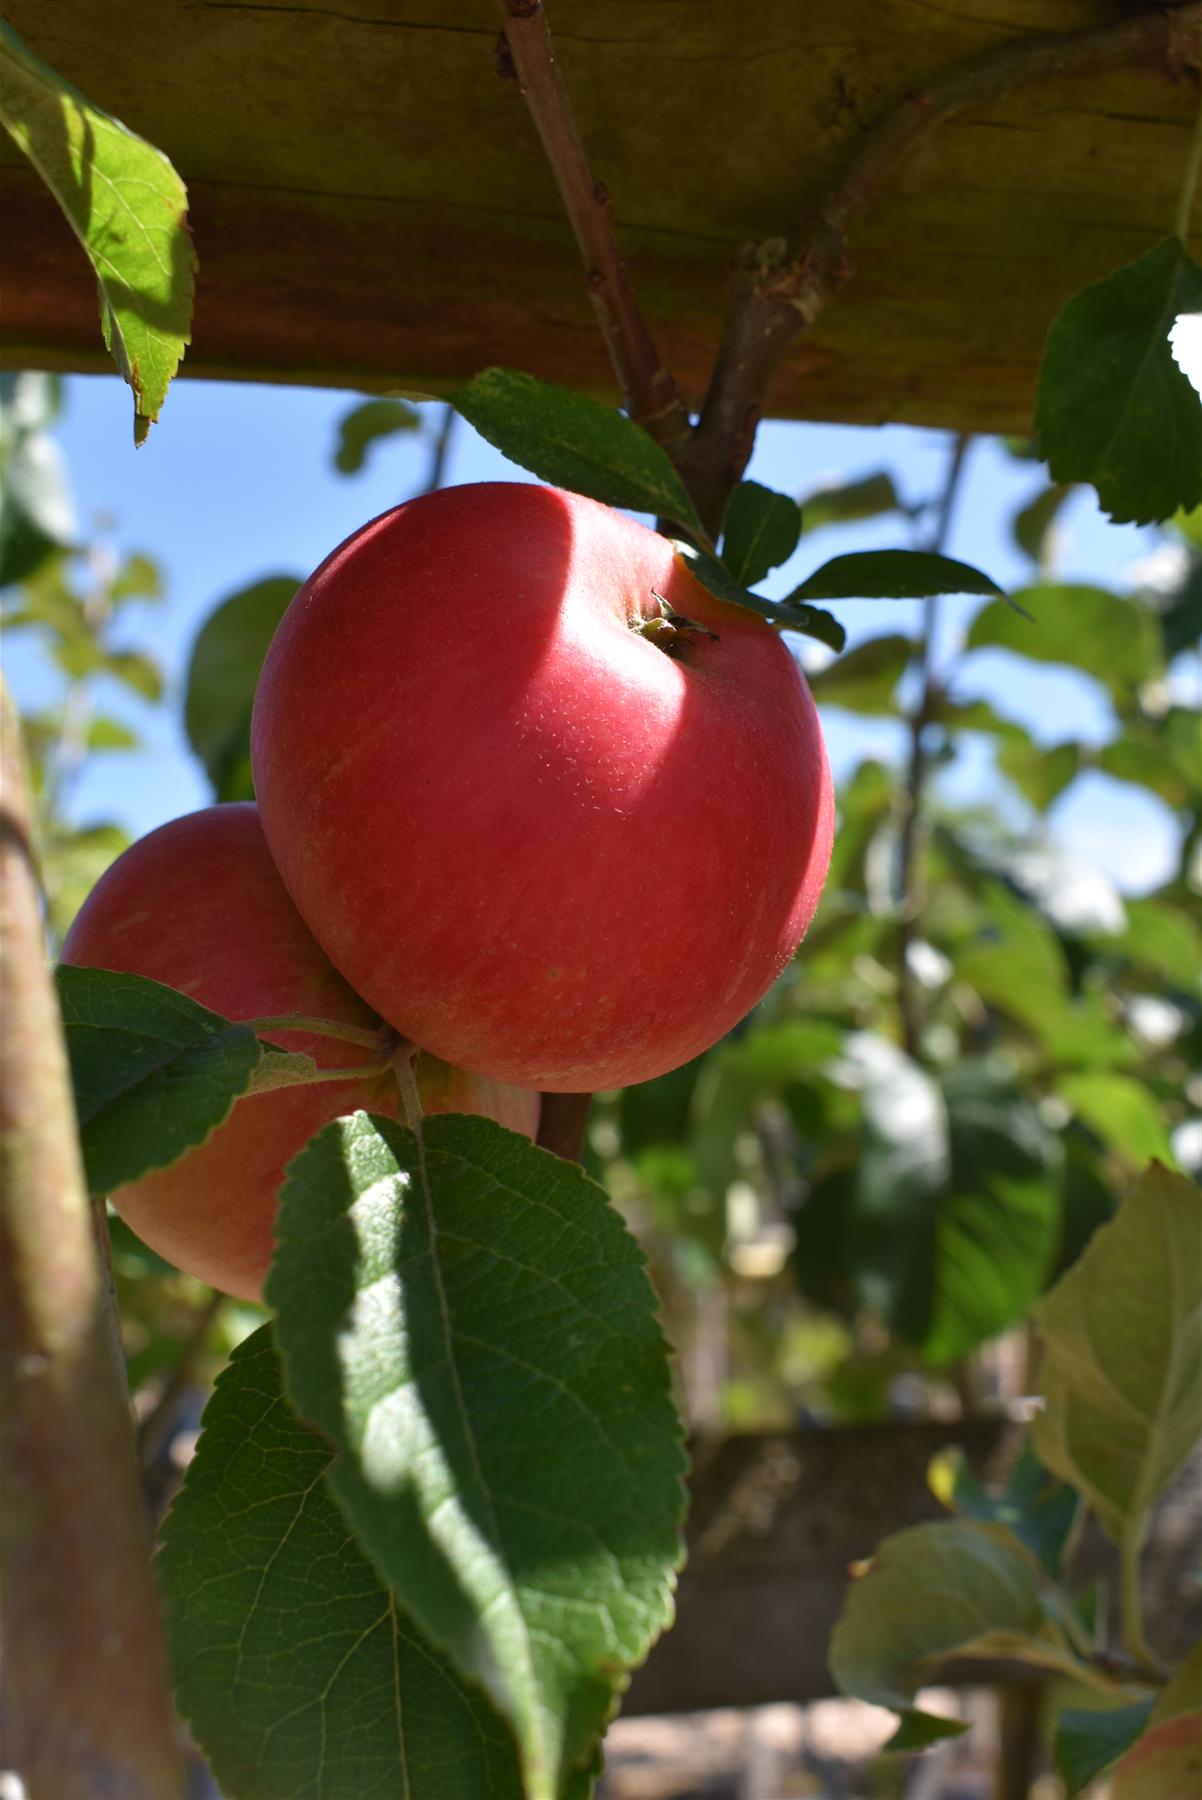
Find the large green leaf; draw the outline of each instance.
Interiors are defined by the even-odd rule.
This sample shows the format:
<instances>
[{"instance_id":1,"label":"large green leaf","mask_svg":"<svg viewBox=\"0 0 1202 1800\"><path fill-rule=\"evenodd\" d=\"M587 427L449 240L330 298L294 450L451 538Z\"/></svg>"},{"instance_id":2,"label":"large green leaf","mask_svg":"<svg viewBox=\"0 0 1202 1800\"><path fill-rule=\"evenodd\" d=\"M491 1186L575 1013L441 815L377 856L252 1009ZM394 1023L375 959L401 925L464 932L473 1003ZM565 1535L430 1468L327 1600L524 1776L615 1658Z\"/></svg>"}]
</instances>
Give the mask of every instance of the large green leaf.
<instances>
[{"instance_id":1,"label":"large green leaf","mask_svg":"<svg viewBox=\"0 0 1202 1800\"><path fill-rule=\"evenodd\" d=\"M1012 609L988 605L974 617L966 639L968 649L992 647L1007 650L1031 660L1070 666L1096 678L1120 701L1157 671L1161 660L1156 619L1142 602L1090 586L1063 584L1045 584L1018 591L1016 597L1032 617L1026 618Z\"/></svg>"},{"instance_id":2,"label":"large green leaf","mask_svg":"<svg viewBox=\"0 0 1202 1800\"><path fill-rule=\"evenodd\" d=\"M1038 1456L1086 1497L1112 1538L1136 1542L1147 1510L1168 1484L1196 1441L1202 1408L1202 1194L1185 1179L1155 1164L1132 1187L1114 1219L1097 1230L1084 1252L1043 1302L1036 1319L1045 1345L1043 1388L1047 1402L1030 1427Z\"/></svg>"},{"instance_id":3,"label":"large green leaf","mask_svg":"<svg viewBox=\"0 0 1202 1800\"><path fill-rule=\"evenodd\" d=\"M928 1679L932 1663L950 1656L1020 1656L1041 1662L1046 1648L1037 1641L1044 1623L1038 1566L1004 1529L987 1523L956 1520L916 1526L883 1540L867 1573L852 1584L831 1641L830 1669L841 1692L895 1710L911 1725L906 1745L962 1732L966 1726L914 1711L914 1691Z\"/></svg>"},{"instance_id":4,"label":"large green leaf","mask_svg":"<svg viewBox=\"0 0 1202 1800\"><path fill-rule=\"evenodd\" d=\"M249 1025L232 1024L175 990L140 976L64 965L56 971L89 1191L103 1195L151 1170L168 1166L207 1139L249 1087L260 1060L260 1045Z\"/></svg>"},{"instance_id":5,"label":"large green leaf","mask_svg":"<svg viewBox=\"0 0 1202 1800\"><path fill-rule=\"evenodd\" d=\"M974 567L932 552L897 549L850 553L829 560L792 591L791 599L800 602L861 598L924 598L957 593L1003 597L1003 592L992 579Z\"/></svg>"},{"instance_id":6,"label":"large green leaf","mask_svg":"<svg viewBox=\"0 0 1202 1800\"><path fill-rule=\"evenodd\" d=\"M458 412L503 454L544 481L591 497L609 505L665 517L690 530L701 528L692 501L666 453L646 432L620 413L586 397L512 369L490 367L448 396Z\"/></svg>"},{"instance_id":7,"label":"large green leaf","mask_svg":"<svg viewBox=\"0 0 1202 1800\"><path fill-rule=\"evenodd\" d=\"M300 577L283 575L266 578L228 597L207 617L194 643L188 669L185 705L185 725L189 742L204 765L218 802L253 798L249 748L250 723L259 673L272 637L300 583Z\"/></svg>"},{"instance_id":8,"label":"large green leaf","mask_svg":"<svg viewBox=\"0 0 1202 1800\"><path fill-rule=\"evenodd\" d=\"M299 1421L285 1396L270 1327L264 1326L235 1350L204 1413L198 1449L164 1527L157 1566L168 1610L169 1636L180 1708L224 1791L243 1800L362 1800L363 1795L407 1794L418 1800L524 1800L517 1755L511 1736L483 1695L462 1683L449 1663L415 1628L362 1550L327 1487L332 1448Z\"/></svg>"},{"instance_id":9,"label":"large green leaf","mask_svg":"<svg viewBox=\"0 0 1202 1800\"><path fill-rule=\"evenodd\" d=\"M423 1630L450 1655L462 1675L483 1685L518 1737L528 1800L553 1800L590 1760L628 1669L640 1661L669 1619L683 1505L683 1457L663 1341L642 1253L602 1193L583 1173L488 1120L449 1116L425 1120L420 1142L400 1126L359 1113L326 1129L292 1162L282 1193L278 1253L267 1285L292 1402L339 1450L329 1481L365 1547Z\"/></svg>"},{"instance_id":10,"label":"large green leaf","mask_svg":"<svg viewBox=\"0 0 1202 1800\"><path fill-rule=\"evenodd\" d=\"M32 54L10 26L0 24L0 119L47 183L84 248L99 282L101 322L105 341L135 398L134 442L142 443L161 408L190 336L196 261L186 224L187 197L184 186L166 156L98 108Z\"/></svg>"},{"instance_id":11,"label":"large green leaf","mask_svg":"<svg viewBox=\"0 0 1202 1800\"><path fill-rule=\"evenodd\" d=\"M737 582L751 588L773 568L787 561L796 548L800 536L801 516L797 503L789 497L752 482L742 482L735 491L726 512L721 559Z\"/></svg>"},{"instance_id":12,"label":"large green leaf","mask_svg":"<svg viewBox=\"0 0 1202 1800\"><path fill-rule=\"evenodd\" d=\"M1202 270L1190 259L1180 238L1168 237L1142 257L1069 299L1049 331L1040 374L1036 421L1042 449L1057 482L1091 481L1102 505L1115 521L1152 522L1169 518L1177 509L1194 507L1202 497L1202 401L1172 356L1168 333L1179 314L1202 310Z\"/></svg>"}]
</instances>

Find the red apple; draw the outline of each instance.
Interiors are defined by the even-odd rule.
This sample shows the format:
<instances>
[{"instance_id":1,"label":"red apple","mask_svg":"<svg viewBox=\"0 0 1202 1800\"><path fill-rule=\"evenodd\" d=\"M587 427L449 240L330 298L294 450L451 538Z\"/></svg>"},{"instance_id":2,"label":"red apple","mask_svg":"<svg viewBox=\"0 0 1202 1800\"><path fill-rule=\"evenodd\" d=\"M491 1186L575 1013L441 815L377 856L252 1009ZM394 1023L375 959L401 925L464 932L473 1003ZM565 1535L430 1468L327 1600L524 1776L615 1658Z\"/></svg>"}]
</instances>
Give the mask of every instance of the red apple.
<instances>
[{"instance_id":1,"label":"red apple","mask_svg":"<svg viewBox=\"0 0 1202 1800\"><path fill-rule=\"evenodd\" d=\"M373 520L326 559L287 609L259 681L251 743L257 794L274 861L327 957L392 1025L438 1056L514 1084L565 1093L642 1082L696 1056L737 1023L786 966L814 912L830 858L833 798L819 720L797 662L771 625L706 593L665 539L592 500L546 488L487 482L430 494ZM638 628L671 611L696 623L665 649Z\"/></svg>"},{"instance_id":2,"label":"red apple","mask_svg":"<svg viewBox=\"0 0 1202 1800\"><path fill-rule=\"evenodd\" d=\"M329 963L291 902L271 859L254 804L229 804L197 812L154 831L127 850L99 881L66 936L63 962L140 974L177 988L218 1013L235 1020L296 1015L374 1030L381 1021ZM401 1100L395 1077L389 1074L270 1091L242 1099L208 1140L168 1169L153 1172L111 1195L116 1208L145 1242L177 1266L236 1296L258 1298L270 1261L277 1196L286 1164L321 1126L359 1107L394 1116ZM450 1069L423 1054L416 1069L424 1110L482 1113L532 1137L537 1130L539 1097ZM308 1053L326 1069L369 1061L370 1050L326 1036L271 1030L268 1041Z\"/></svg>"},{"instance_id":3,"label":"red apple","mask_svg":"<svg viewBox=\"0 0 1202 1800\"><path fill-rule=\"evenodd\" d=\"M786 643L759 617L711 597L662 537L595 502L541 486L486 483L434 492L367 524L328 558L294 598L268 654L255 703L251 748L257 793L271 853L300 911L335 965L392 1025L440 1057L516 1085L571 1092L643 1081L690 1059L724 1035L764 993L792 957L816 906L830 856L834 803L821 731L809 690ZM695 623L665 648L638 628L671 611Z\"/></svg>"}]
</instances>

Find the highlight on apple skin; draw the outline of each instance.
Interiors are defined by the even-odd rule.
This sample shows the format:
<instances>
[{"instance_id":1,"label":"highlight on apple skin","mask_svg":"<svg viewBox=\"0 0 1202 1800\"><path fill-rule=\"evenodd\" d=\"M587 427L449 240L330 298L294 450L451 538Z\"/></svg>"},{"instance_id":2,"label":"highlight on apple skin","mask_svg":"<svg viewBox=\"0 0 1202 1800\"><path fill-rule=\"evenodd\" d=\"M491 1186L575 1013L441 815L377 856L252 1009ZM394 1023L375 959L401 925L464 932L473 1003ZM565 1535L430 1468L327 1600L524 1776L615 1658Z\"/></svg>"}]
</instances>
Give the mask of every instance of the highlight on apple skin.
<instances>
[{"instance_id":1,"label":"highlight on apple skin","mask_svg":"<svg viewBox=\"0 0 1202 1800\"><path fill-rule=\"evenodd\" d=\"M663 537L594 501L542 486L493 483L445 489L404 505L365 526L334 552L299 591L276 634L259 683L251 739L256 790L271 853L301 913L335 966L392 1026L444 1059L517 1086L569 1092L639 1083L687 1061L718 1040L759 1000L792 957L816 907L831 852L834 804L822 735L809 689L787 644L760 618L710 596ZM659 619L691 621L665 646Z\"/></svg>"},{"instance_id":2,"label":"highlight on apple skin","mask_svg":"<svg viewBox=\"0 0 1202 1800\"><path fill-rule=\"evenodd\" d=\"M198 811L153 831L126 851L99 880L67 935L63 962L138 974L166 983L233 1021L295 1015L373 1030L382 1022L331 965L296 910L272 862L254 803L233 803ZM374 1077L279 1089L244 1097L208 1140L167 1169L154 1171L110 1195L119 1213L147 1244L178 1267L235 1296L257 1300L270 1263L278 1193L287 1163L324 1124L359 1108L396 1117L401 1091L388 1071ZM533 1138L538 1128L539 1096L467 1074L423 1055L416 1065L423 1110L481 1113ZM310 1054L321 1068L337 1068L369 1060L370 1052L354 1044L317 1034L271 1031L267 1041Z\"/></svg>"}]
</instances>

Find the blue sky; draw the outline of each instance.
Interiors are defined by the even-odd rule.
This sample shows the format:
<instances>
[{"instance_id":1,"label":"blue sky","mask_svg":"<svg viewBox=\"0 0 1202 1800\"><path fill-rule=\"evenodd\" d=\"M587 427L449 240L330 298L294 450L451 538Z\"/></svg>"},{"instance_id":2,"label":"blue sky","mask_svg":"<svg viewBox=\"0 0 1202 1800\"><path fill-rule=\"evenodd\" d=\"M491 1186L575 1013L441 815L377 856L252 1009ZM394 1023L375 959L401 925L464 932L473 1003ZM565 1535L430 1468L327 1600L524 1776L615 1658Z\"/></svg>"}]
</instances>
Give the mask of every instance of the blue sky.
<instances>
[{"instance_id":1,"label":"blue sky","mask_svg":"<svg viewBox=\"0 0 1202 1800\"><path fill-rule=\"evenodd\" d=\"M68 460L80 524L88 532L101 520L117 552L144 549L163 567L167 598L154 606L131 605L122 614L121 640L156 654L168 675L169 705L156 710L108 683L100 707L143 733L143 751L94 756L72 792L72 808L80 824L113 817L137 834L208 801L207 785L182 733L182 690L191 644L204 618L227 594L266 574L307 574L351 530L423 484L429 447L414 437L397 436L376 446L359 476L342 477L331 467L338 422L357 397L330 391L177 381L145 448L133 450L129 392L116 377L73 377L65 383L66 403L56 432ZM798 496L818 485L888 468L904 498L922 500L940 488L950 445L946 435L891 426L880 430L772 422L761 429L750 476ZM1176 832L1167 808L1139 790L1090 773L1078 779L1050 815L1051 836L1135 892L1156 884L1172 867ZM1073 736L1096 743L1108 733L1109 709L1101 690L1084 678L988 650L970 658L956 687L962 697L987 696L1048 743ZM1031 579L1030 568L1009 537L1009 520L1041 484L1040 470L981 440L971 450L946 551L986 570L1005 587ZM1063 513L1056 573L1063 578L1122 585L1129 565L1154 547L1153 533L1106 523L1087 494L1078 494ZM784 593L816 565L841 551L907 542L905 520L893 518L804 537L793 560L764 584L766 593ZM901 728L828 709L824 724L837 777L866 755L900 756ZM959 799L991 797L1017 820L1023 806L993 774L986 745L972 739L946 790ZM460 422L451 453L448 482L526 478ZM836 608L853 644L883 631L915 629L918 604L850 602ZM46 704L57 679L20 635L6 646L6 669L20 705ZM980 601L952 598L941 603L940 658L947 659Z\"/></svg>"}]
</instances>

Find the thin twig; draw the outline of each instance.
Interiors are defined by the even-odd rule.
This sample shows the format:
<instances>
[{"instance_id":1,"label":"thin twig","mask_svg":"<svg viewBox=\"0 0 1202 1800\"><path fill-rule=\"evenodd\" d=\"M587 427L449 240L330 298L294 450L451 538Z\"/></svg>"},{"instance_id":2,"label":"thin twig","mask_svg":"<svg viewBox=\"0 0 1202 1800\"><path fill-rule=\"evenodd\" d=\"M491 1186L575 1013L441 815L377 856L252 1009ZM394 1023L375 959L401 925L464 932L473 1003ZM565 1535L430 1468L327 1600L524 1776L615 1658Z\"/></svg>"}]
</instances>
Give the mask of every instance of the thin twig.
<instances>
[{"instance_id":1,"label":"thin twig","mask_svg":"<svg viewBox=\"0 0 1202 1800\"><path fill-rule=\"evenodd\" d=\"M688 441L689 418L673 377L662 362L640 308L617 241L607 188L593 176L554 52L542 0L500 0L512 66L556 180L582 259L587 285L627 412L671 453Z\"/></svg>"},{"instance_id":2,"label":"thin twig","mask_svg":"<svg viewBox=\"0 0 1202 1800\"><path fill-rule=\"evenodd\" d=\"M904 1048L912 1058L920 1053L922 1009L918 984L910 965L910 952L918 931L926 891L919 845L927 773L926 734L938 699L939 685L933 661L938 621L938 595L924 600L922 630L917 652L919 691L909 719L910 746L898 852L898 888L900 896L897 939L898 993ZM964 434L955 437L935 521L926 549L937 554L945 549L969 441Z\"/></svg>"},{"instance_id":3,"label":"thin twig","mask_svg":"<svg viewBox=\"0 0 1202 1800\"><path fill-rule=\"evenodd\" d=\"M454 407L448 404L443 407L439 426L433 442L426 482L422 494L428 494L439 490L443 484L457 417Z\"/></svg>"},{"instance_id":4,"label":"thin twig","mask_svg":"<svg viewBox=\"0 0 1202 1800\"><path fill-rule=\"evenodd\" d=\"M993 103L1020 86L1058 76L1094 74L1130 64L1161 62L1171 73L1202 64L1202 0L1167 10L1144 11L1104 26L1080 32L1013 39L961 65L928 86L909 92L869 128L842 174L816 213L803 221L790 241L769 240L746 251L731 276L727 321L715 369L682 470L704 522L714 531L749 456L756 424L766 404L772 380L800 335L810 326L854 271L848 246L854 222L942 124L968 110Z\"/></svg>"}]
</instances>

